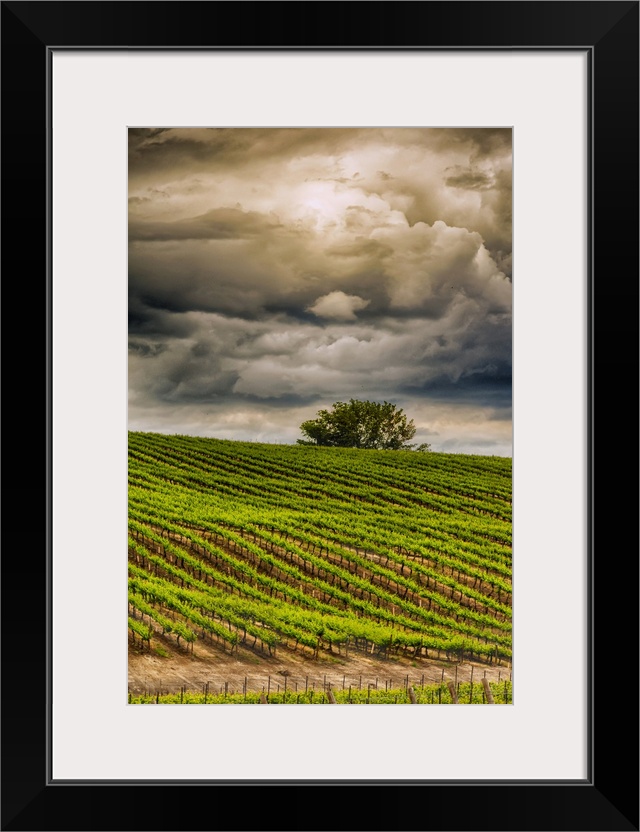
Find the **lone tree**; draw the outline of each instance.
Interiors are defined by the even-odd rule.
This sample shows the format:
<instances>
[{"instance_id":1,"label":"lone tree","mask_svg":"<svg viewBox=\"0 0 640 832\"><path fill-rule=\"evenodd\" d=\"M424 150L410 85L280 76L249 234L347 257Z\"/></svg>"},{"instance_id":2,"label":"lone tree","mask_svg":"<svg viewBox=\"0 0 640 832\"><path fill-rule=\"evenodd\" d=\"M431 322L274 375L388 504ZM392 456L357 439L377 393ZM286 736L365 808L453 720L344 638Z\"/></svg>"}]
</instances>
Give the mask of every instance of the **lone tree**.
<instances>
[{"instance_id":1,"label":"lone tree","mask_svg":"<svg viewBox=\"0 0 640 832\"><path fill-rule=\"evenodd\" d=\"M410 450L416 446L407 444L415 435L416 429L412 420L408 420L403 411L389 402L381 403L351 399L348 403L342 402L335 402L331 411L320 409L316 419L303 422L300 428L302 432L308 439L298 440L298 444L371 449ZM417 448L422 451L429 450L429 445L423 444Z\"/></svg>"}]
</instances>

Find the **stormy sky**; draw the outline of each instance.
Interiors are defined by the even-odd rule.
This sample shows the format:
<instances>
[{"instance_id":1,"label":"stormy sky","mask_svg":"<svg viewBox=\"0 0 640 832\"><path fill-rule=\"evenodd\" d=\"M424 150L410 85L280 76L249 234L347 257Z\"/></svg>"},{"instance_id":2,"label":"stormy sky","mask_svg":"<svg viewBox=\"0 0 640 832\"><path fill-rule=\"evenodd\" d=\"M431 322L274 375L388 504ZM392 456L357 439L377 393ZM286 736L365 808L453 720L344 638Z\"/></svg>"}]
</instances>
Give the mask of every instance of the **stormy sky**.
<instances>
[{"instance_id":1,"label":"stormy sky","mask_svg":"<svg viewBox=\"0 0 640 832\"><path fill-rule=\"evenodd\" d=\"M511 282L511 129L330 128L255 129L158 128L129 130L129 429L295 444L301 423L333 403L354 398L394 402L417 426L414 442L429 442L435 451L511 456L512 287Z\"/></svg>"}]
</instances>

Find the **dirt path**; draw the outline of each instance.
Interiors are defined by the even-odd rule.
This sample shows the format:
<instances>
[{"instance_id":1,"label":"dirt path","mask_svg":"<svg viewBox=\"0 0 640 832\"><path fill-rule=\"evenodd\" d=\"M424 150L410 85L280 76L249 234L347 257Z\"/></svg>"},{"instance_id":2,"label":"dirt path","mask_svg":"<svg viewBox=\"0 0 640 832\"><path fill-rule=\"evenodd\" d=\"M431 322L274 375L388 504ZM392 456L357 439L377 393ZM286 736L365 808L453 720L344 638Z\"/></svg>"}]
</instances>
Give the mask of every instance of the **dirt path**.
<instances>
[{"instance_id":1,"label":"dirt path","mask_svg":"<svg viewBox=\"0 0 640 832\"><path fill-rule=\"evenodd\" d=\"M207 682L211 691L227 689L229 693L242 691L246 681L247 689L255 691L284 689L285 678L288 690L303 690L307 687L321 689L325 683L336 689L372 685L395 687L404 686L407 676L410 685L434 683L456 679L461 682L468 682L473 668L473 678L479 681L484 674L489 680L510 679L511 668L467 663L453 663L395 658L386 660L357 653L349 656L325 655L314 661L296 652L279 648L277 655L272 657L241 648L233 656L211 645L198 642L192 654L176 646L175 640L155 636L151 650L129 645L128 679L130 693L158 692L174 692L181 688L201 690Z\"/></svg>"}]
</instances>

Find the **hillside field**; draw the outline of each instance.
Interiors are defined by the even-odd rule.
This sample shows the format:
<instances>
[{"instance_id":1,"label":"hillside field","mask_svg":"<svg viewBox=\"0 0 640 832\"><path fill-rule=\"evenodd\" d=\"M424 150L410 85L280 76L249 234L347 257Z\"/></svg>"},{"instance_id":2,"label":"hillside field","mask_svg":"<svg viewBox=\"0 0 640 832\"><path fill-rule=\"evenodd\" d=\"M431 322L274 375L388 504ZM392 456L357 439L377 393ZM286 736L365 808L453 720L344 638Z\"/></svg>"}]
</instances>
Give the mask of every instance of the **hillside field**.
<instances>
[{"instance_id":1,"label":"hillside field","mask_svg":"<svg viewBox=\"0 0 640 832\"><path fill-rule=\"evenodd\" d=\"M379 451L251 443L185 436L129 432L128 632L129 636L129 702L177 702L194 701L199 691L211 701L280 702L450 702L448 682L461 692L459 701L484 702L489 680L496 685L494 703L511 702L512 567L511 458L407 451Z\"/></svg>"}]
</instances>

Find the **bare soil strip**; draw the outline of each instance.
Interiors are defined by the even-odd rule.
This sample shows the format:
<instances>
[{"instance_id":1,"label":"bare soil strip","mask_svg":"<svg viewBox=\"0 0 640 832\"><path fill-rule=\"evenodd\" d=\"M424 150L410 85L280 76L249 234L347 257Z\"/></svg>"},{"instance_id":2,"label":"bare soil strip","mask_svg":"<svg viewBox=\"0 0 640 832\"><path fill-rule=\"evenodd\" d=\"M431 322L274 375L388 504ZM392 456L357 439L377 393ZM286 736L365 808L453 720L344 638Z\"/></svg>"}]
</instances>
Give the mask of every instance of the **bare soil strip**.
<instances>
[{"instance_id":1,"label":"bare soil strip","mask_svg":"<svg viewBox=\"0 0 640 832\"><path fill-rule=\"evenodd\" d=\"M325 655L314 661L296 652L280 648L275 656L256 653L241 647L232 655L198 640L192 654L181 648L169 637L154 636L150 650L140 648L139 641L135 646L129 645L128 688L132 694L180 691L181 686L188 690L201 690L208 683L211 692L227 689L228 693L244 691L245 683L248 691L284 690L285 682L288 691L304 691L306 687L322 690L325 685L335 689L376 687L404 687L406 682L410 685L429 684L453 680L469 682L473 671L473 680L479 683L484 676L491 681L511 679L511 667L488 666L466 662L458 663L393 658L387 660L358 653L349 656Z\"/></svg>"}]
</instances>

